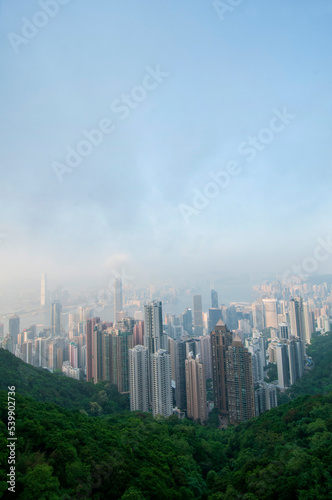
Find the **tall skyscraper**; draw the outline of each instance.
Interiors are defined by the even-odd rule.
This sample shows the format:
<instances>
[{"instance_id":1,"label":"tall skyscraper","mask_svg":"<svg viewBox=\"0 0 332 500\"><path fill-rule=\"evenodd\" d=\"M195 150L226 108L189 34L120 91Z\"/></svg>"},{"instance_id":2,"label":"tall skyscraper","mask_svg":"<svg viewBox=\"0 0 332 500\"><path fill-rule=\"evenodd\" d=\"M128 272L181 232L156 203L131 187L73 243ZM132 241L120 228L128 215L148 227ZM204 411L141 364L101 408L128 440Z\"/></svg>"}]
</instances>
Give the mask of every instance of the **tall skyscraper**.
<instances>
[{"instance_id":1,"label":"tall skyscraper","mask_svg":"<svg viewBox=\"0 0 332 500\"><path fill-rule=\"evenodd\" d=\"M192 310L191 308L187 308L183 314L182 312L182 324L184 332L186 332L185 334L189 335L190 336L192 335L193 325Z\"/></svg>"},{"instance_id":2,"label":"tall skyscraper","mask_svg":"<svg viewBox=\"0 0 332 500\"><path fill-rule=\"evenodd\" d=\"M194 295L193 298L193 308L194 330L194 334L195 336L199 336L203 335L203 326L202 305L202 300L201 295Z\"/></svg>"},{"instance_id":3,"label":"tall skyscraper","mask_svg":"<svg viewBox=\"0 0 332 500\"><path fill-rule=\"evenodd\" d=\"M232 345L232 333L228 331L226 326L220 319L214 330L210 335L211 343L212 362L213 378L214 400L215 409L216 407L224 416L228 416L228 391L227 384L226 361L226 354L228 347Z\"/></svg>"},{"instance_id":4,"label":"tall skyscraper","mask_svg":"<svg viewBox=\"0 0 332 500\"><path fill-rule=\"evenodd\" d=\"M218 304L218 294L216 290L211 290L211 308L214 309L218 309L219 305Z\"/></svg>"},{"instance_id":5,"label":"tall skyscraper","mask_svg":"<svg viewBox=\"0 0 332 500\"><path fill-rule=\"evenodd\" d=\"M208 328L208 332L209 334L213 331L219 320L222 320L222 313L221 309L215 308L210 308L209 311Z\"/></svg>"},{"instance_id":6,"label":"tall skyscraper","mask_svg":"<svg viewBox=\"0 0 332 500\"><path fill-rule=\"evenodd\" d=\"M47 277L46 273L43 273L41 276L41 307L45 307L47 304Z\"/></svg>"},{"instance_id":7,"label":"tall skyscraper","mask_svg":"<svg viewBox=\"0 0 332 500\"><path fill-rule=\"evenodd\" d=\"M176 341L174 346L175 356L175 399L177 407L184 411L187 407L186 390L185 368L186 352L186 342L183 340Z\"/></svg>"},{"instance_id":8,"label":"tall skyscraper","mask_svg":"<svg viewBox=\"0 0 332 500\"><path fill-rule=\"evenodd\" d=\"M253 324L254 328L257 328L261 332L264 328L264 317L263 304L253 303L252 306Z\"/></svg>"},{"instance_id":9,"label":"tall skyscraper","mask_svg":"<svg viewBox=\"0 0 332 500\"><path fill-rule=\"evenodd\" d=\"M138 320L134 326L133 329L133 346L139 345L143 345L144 343L144 321L140 320Z\"/></svg>"},{"instance_id":10,"label":"tall skyscraper","mask_svg":"<svg viewBox=\"0 0 332 500\"><path fill-rule=\"evenodd\" d=\"M162 303L159 301L153 301L153 302L144 306L144 341L145 345L149 350L150 355L156 352L160 349L164 349L168 347L165 345L166 339L164 339L163 329L162 312Z\"/></svg>"},{"instance_id":11,"label":"tall skyscraper","mask_svg":"<svg viewBox=\"0 0 332 500\"><path fill-rule=\"evenodd\" d=\"M290 300L289 304L290 310L290 320L291 332L293 336L300 338L302 343L303 357L306 353L306 343L310 340L312 331L309 330L313 328L311 324L308 305L304 306L303 301L301 297L295 297L294 299Z\"/></svg>"},{"instance_id":12,"label":"tall skyscraper","mask_svg":"<svg viewBox=\"0 0 332 500\"><path fill-rule=\"evenodd\" d=\"M151 390L152 412L153 416L162 415L166 417L172 415L172 397L171 374L171 360L169 355L166 350L160 349L158 351L151 355Z\"/></svg>"},{"instance_id":13,"label":"tall skyscraper","mask_svg":"<svg viewBox=\"0 0 332 500\"><path fill-rule=\"evenodd\" d=\"M133 336L130 331L123 331L112 329L108 336L109 340L109 360L110 382L116 385L120 393L123 394L130 392L129 369L129 351L133 346L132 342L133 340Z\"/></svg>"},{"instance_id":14,"label":"tall skyscraper","mask_svg":"<svg viewBox=\"0 0 332 500\"><path fill-rule=\"evenodd\" d=\"M20 332L20 318L16 315L12 315L9 319L9 336L12 338L13 344L17 344L17 339L18 335Z\"/></svg>"},{"instance_id":15,"label":"tall skyscraper","mask_svg":"<svg viewBox=\"0 0 332 500\"><path fill-rule=\"evenodd\" d=\"M289 387L290 383L289 361L288 358L288 349L286 343L279 343L276 347L277 366L278 376L278 383L279 387L283 389Z\"/></svg>"},{"instance_id":16,"label":"tall skyscraper","mask_svg":"<svg viewBox=\"0 0 332 500\"><path fill-rule=\"evenodd\" d=\"M205 373L206 379L211 379L213 378L212 369L212 363L211 344L211 340L210 336L202 336L198 339L200 339L200 358L205 368Z\"/></svg>"},{"instance_id":17,"label":"tall skyscraper","mask_svg":"<svg viewBox=\"0 0 332 500\"><path fill-rule=\"evenodd\" d=\"M129 350L129 376L130 398L130 411L138 411L149 412L149 397L148 392L149 388L148 377L148 360L149 354L147 348L141 345L137 345Z\"/></svg>"},{"instance_id":18,"label":"tall skyscraper","mask_svg":"<svg viewBox=\"0 0 332 500\"><path fill-rule=\"evenodd\" d=\"M206 384L205 367L200 361L199 355L197 355L195 359L190 352L189 358L185 360L186 397L187 401L187 417L204 422L207 420L207 407Z\"/></svg>"},{"instance_id":19,"label":"tall skyscraper","mask_svg":"<svg viewBox=\"0 0 332 500\"><path fill-rule=\"evenodd\" d=\"M52 319L52 335L55 336L61 335L62 331L62 320L61 322L62 316L62 306L60 302L53 302L52 305L51 309Z\"/></svg>"},{"instance_id":20,"label":"tall skyscraper","mask_svg":"<svg viewBox=\"0 0 332 500\"><path fill-rule=\"evenodd\" d=\"M247 420L255 416L255 404L254 387L252 370L251 355L243 345L240 337L235 337L231 345L226 352L226 369L227 377L228 399L229 419L231 423Z\"/></svg>"},{"instance_id":21,"label":"tall skyscraper","mask_svg":"<svg viewBox=\"0 0 332 500\"><path fill-rule=\"evenodd\" d=\"M277 329L278 329L278 322L277 303L277 299L263 299L262 301L264 308L264 318L265 328L269 328L271 327Z\"/></svg>"},{"instance_id":22,"label":"tall skyscraper","mask_svg":"<svg viewBox=\"0 0 332 500\"><path fill-rule=\"evenodd\" d=\"M116 277L114 281L114 306L115 320L116 322L120 321L123 317L123 302L122 285L122 281L120 277Z\"/></svg>"},{"instance_id":23,"label":"tall skyscraper","mask_svg":"<svg viewBox=\"0 0 332 500\"><path fill-rule=\"evenodd\" d=\"M92 381L93 379L94 351L93 348L93 335L94 327L100 322L100 318L96 317L97 318L92 318L87 320L86 325L86 358L87 356L86 363L86 381Z\"/></svg>"}]
</instances>

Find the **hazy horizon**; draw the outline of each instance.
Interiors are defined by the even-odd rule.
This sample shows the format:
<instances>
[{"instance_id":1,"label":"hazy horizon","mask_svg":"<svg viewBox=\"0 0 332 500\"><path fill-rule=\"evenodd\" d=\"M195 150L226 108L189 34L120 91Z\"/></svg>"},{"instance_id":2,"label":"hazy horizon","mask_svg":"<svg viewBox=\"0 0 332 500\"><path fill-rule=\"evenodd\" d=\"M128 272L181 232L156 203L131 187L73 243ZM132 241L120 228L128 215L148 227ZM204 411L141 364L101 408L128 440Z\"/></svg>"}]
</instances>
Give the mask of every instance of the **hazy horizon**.
<instances>
[{"instance_id":1,"label":"hazy horizon","mask_svg":"<svg viewBox=\"0 0 332 500\"><path fill-rule=\"evenodd\" d=\"M138 283L179 282L198 279L213 280L227 274L283 273L316 257L315 248L331 236L330 218L332 203L329 191L331 176L329 148L331 133L331 70L330 57L332 4L326 0L261 3L257 0L241 2L222 14L213 1L155 3L151 1L111 3L100 0L97 5L86 0L57 3L56 10L48 13L44 0L0 1L1 58L3 70L1 83L0 244L0 291L14 290L39 281L43 271L57 284L97 286L117 273L124 273ZM332 250L318 263L313 272L332 273Z\"/></svg>"}]
</instances>

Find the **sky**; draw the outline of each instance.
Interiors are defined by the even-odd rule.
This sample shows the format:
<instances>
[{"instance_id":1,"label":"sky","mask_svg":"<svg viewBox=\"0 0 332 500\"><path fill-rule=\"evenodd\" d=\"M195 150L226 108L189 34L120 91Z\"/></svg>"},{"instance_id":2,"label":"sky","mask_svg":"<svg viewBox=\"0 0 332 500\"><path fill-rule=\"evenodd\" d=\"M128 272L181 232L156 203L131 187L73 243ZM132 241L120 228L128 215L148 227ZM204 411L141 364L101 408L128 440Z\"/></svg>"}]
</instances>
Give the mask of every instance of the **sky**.
<instances>
[{"instance_id":1,"label":"sky","mask_svg":"<svg viewBox=\"0 0 332 500\"><path fill-rule=\"evenodd\" d=\"M87 283L119 273L129 274L139 282L175 282L232 273L284 272L313 254L319 238L331 237L331 119L332 95L331 77L332 5L330 0L272 0L178 1L127 0L0 0L0 107L1 152L0 159L0 290L40 280L40 273L47 272L52 282ZM318 266L317 272L332 272L332 255Z\"/></svg>"}]
</instances>

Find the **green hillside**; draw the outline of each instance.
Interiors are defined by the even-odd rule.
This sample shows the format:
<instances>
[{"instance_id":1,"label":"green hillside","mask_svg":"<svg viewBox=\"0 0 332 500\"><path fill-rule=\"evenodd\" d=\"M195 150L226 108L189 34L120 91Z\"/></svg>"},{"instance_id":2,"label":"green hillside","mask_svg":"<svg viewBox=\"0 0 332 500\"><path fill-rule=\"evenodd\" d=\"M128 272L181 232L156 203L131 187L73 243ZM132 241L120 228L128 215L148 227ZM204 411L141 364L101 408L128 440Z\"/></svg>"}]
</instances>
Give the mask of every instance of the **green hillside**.
<instances>
[{"instance_id":1,"label":"green hillside","mask_svg":"<svg viewBox=\"0 0 332 500\"><path fill-rule=\"evenodd\" d=\"M221 499L314 500L332 499L332 393L299 397L270 411L259 417L221 431L212 423L206 426L176 417L153 419L150 414L124 412L129 400L119 395L115 388L105 383L96 385L79 382L26 365L6 351L0 350L0 403L1 418L0 425L0 497L27 500L63 500L79 498L140 500L145 499L186 499L217 500ZM327 392L330 387L331 373L332 334L314 338L309 351L316 365L286 396L292 398L297 391ZM7 385L15 385L17 390L16 413L16 494L7 491L8 454L7 441Z\"/></svg>"},{"instance_id":2,"label":"green hillside","mask_svg":"<svg viewBox=\"0 0 332 500\"><path fill-rule=\"evenodd\" d=\"M87 411L89 415L99 415L122 411L130 408L128 396L120 395L116 387L104 382L96 384L75 380L58 373L52 374L47 370L33 367L25 363L6 350L0 348L0 390L7 390L8 385L15 386L17 392L24 396L30 397L40 402L50 402L71 410L83 410Z\"/></svg>"},{"instance_id":3,"label":"green hillside","mask_svg":"<svg viewBox=\"0 0 332 500\"><path fill-rule=\"evenodd\" d=\"M98 419L69 411L48 403L40 403L17 396L18 419L16 428L18 457L17 462L17 497L23 500L71 498L176 499L295 499L307 500L332 498L332 394L323 396L299 398L250 421L223 431L193 423L188 420L182 421L175 417L154 420L150 415L128 412ZM6 393L0 392L1 411L0 436L1 441L0 488L2 492L6 489L6 471ZM6 497L10 498L11 493L5 492Z\"/></svg>"}]
</instances>

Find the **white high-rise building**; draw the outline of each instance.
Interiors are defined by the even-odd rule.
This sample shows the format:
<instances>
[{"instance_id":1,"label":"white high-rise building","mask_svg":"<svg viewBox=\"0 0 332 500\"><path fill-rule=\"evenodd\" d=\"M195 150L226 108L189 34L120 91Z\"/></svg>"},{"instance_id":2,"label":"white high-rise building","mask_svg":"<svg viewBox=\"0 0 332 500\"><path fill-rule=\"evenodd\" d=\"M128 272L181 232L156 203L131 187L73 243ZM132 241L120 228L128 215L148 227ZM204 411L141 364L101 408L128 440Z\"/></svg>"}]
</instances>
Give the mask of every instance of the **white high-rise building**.
<instances>
[{"instance_id":1,"label":"white high-rise building","mask_svg":"<svg viewBox=\"0 0 332 500\"><path fill-rule=\"evenodd\" d=\"M167 349L167 345L165 343L167 339L164 338L163 330L162 311L162 303L159 301L153 301L153 302L144 306L144 344L149 350L150 355L155 353L160 349Z\"/></svg>"},{"instance_id":2,"label":"white high-rise building","mask_svg":"<svg viewBox=\"0 0 332 500\"><path fill-rule=\"evenodd\" d=\"M171 373L171 358L167 351L163 349L160 349L150 356L151 362L151 390L152 412L153 416L162 415L166 417L172 415L172 396Z\"/></svg>"},{"instance_id":3,"label":"white high-rise building","mask_svg":"<svg viewBox=\"0 0 332 500\"><path fill-rule=\"evenodd\" d=\"M264 308L265 328L269 328L271 327L277 329L278 329L278 322L277 303L277 299L263 299L262 301Z\"/></svg>"},{"instance_id":4,"label":"white high-rise building","mask_svg":"<svg viewBox=\"0 0 332 500\"><path fill-rule=\"evenodd\" d=\"M148 360L149 353L147 348L141 345L136 345L135 347L129 350L129 375L130 397L130 411L139 411L148 412L149 408L149 398L148 365L149 365Z\"/></svg>"},{"instance_id":5,"label":"white high-rise building","mask_svg":"<svg viewBox=\"0 0 332 500\"><path fill-rule=\"evenodd\" d=\"M122 281L120 277L116 277L114 281L114 307L115 321L118 322L122 320L123 318L123 302L122 285Z\"/></svg>"},{"instance_id":6,"label":"white high-rise building","mask_svg":"<svg viewBox=\"0 0 332 500\"><path fill-rule=\"evenodd\" d=\"M47 277L46 273L43 273L41 276L41 307L45 307L47 304Z\"/></svg>"}]
</instances>

